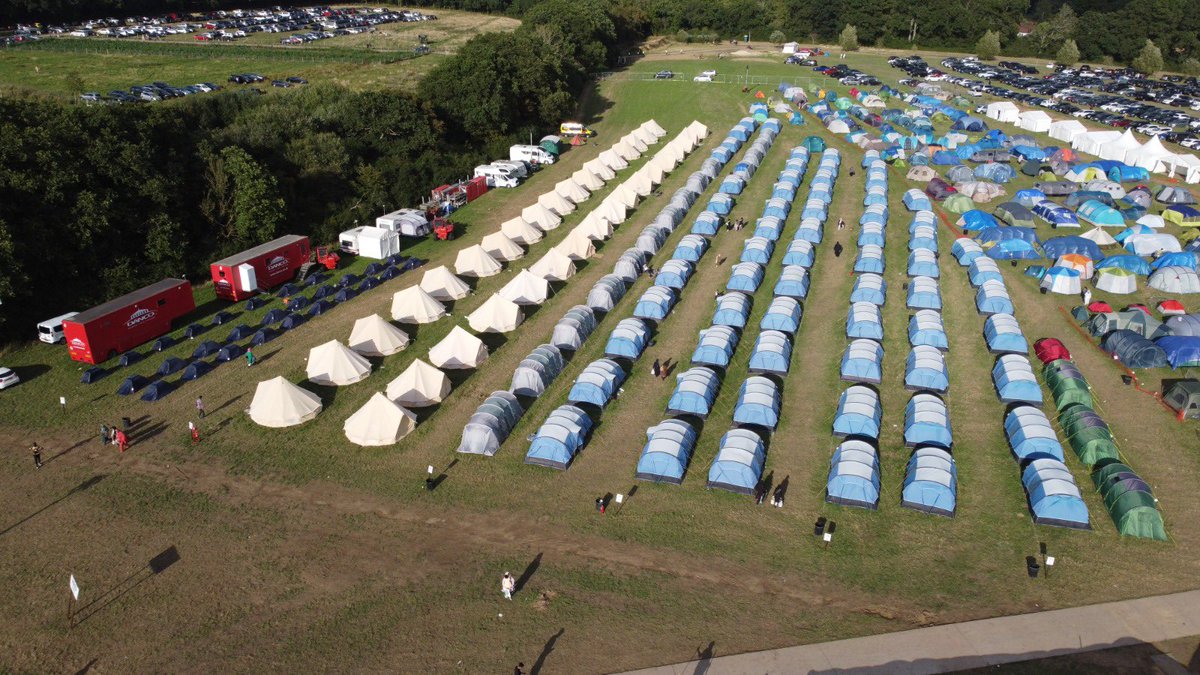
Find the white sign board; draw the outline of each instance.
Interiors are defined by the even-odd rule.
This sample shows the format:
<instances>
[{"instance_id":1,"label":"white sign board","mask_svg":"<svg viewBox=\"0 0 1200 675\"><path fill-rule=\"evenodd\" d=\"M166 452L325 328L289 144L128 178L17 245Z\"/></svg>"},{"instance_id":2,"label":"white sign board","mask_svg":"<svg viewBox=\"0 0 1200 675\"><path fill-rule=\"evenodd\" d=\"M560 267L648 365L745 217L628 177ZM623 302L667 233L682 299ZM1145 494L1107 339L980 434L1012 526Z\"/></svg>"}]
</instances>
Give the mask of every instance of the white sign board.
<instances>
[{"instance_id":1,"label":"white sign board","mask_svg":"<svg viewBox=\"0 0 1200 675\"><path fill-rule=\"evenodd\" d=\"M66 404L66 400L65 396L60 396L59 403L60 401L60 405L65 406Z\"/></svg>"},{"instance_id":2,"label":"white sign board","mask_svg":"<svg viewBox=\"0 0 1200 675\"><path fill-rule=\"evenodd\" d=\"M434 467L432 465L428 465L427 468L427 474L432 475L434 471Z\"/></svg>"},{"instance_id":3,"label":"white sign board","mask_svg":"<svg viewBox=\"0 0 1200 675\"><path fill-rule=\"evenodd\" d=\"M619 504L623 503L623 495L618 493L615 497L615 500L618 505Z\"/></svg>"},{"instance_id":4,"label":"white sign board","mask_svg":"<svg viewBox=\"0 0 1200 675\"><path fill-rule=\"evenodd\" d=\"M1053 566L1055 563L1055 557L1051 556L1046 556L1045 561L1046 565L1049 566Z\"/></svg>"},{"instance_id":5,"label":"white sign board","mask_svg":"<svg viewBox=\"0 0 1200 675\"><path fill-rule=\"evenodd\" d=\"M832 534L826 532L823 536L823 541L828 543L832 541Z\"/></svg>"},{"instance_id":6,"label":"white sign board","mask_svg":"<svg viewBox=\"0 0 1200 675\"><path fill-rule=\"evenodd\" d=\"M78 601L80 593L80 588L75 578L72 574L69 579L69 587L74 599Z\"/></svg>"}]
</instances>

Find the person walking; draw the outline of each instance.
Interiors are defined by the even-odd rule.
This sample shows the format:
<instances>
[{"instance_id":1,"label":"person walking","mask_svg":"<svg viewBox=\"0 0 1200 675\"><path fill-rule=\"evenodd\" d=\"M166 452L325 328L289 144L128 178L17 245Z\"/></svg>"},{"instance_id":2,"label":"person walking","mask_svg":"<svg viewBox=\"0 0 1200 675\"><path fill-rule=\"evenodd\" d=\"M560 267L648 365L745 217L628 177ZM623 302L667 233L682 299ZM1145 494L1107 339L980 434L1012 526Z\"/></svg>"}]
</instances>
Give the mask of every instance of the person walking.
<instances>
[{"instance_id":1,"label":"person walking","mask_svg":"<svg viewBox=\"0 0 1200 675\"><path fill-rule=\"evenodd\" d=\"M195 407L197 411L199 418L204 419L206 412L202 396L198 396L195 402Z\"/></svg>"},{"instance_id":2,"label":"person walking","mask_svg":"<svg viewBox=\"0 0 1200 675\"><path fill-rule=\"evenodd\" d=\"M116 445L118 436L118 429L116 423L109 428L109 445Z\"/></svg>"},{"instance_id":3,"label":"person walking","mask_svg":"<svg viewBox=\"0 0 1200 675\"><path fill-rule=\"evenodd\" d=\"M661 367L660 361L656 358L653 362L651 368L651 372L653 377L657 379L660 375L660 371Z\"/></svg>"},{"instance_id":4,"label":"person walking","mask_svg":"<svg viewBox=\"0 0 1200 675\"><path fill-rule=\"evenodd\" d=\"M660 371L660 376L663 381L667 380L670 361L670 359L666 359L662 364Z\"/></svg>"},{"instance_id":5,"label":"person walking","mask_svg":"<svg viewBox=\"0 0 1200 675\"><path fill-rule=\"evenodd\" d=\"M514 668L513 675L526 675L524 668L525 667L523 662L519 662Z\"/></svg>"},{"instance_id":6,"label":"person walking","mask_svg":"<svg viewBox=\"0 0 1200 675\"><path fill-rule=\"evenodd\" d=\"M838 223L837 230L841 230L845 229L845 222L843 218L839 218Z\"/></svg>"},{"instance_id":7,"label":"person walking","mask_svg":"<svg viewBox=\"0 0 1200 675\"><path fill-rule=\"evenodd\" d=\"M111 438L111 433L109 427L105 424L103 422L100 426L100 434L102 445L106 445L110 444Z\"/></svg>"},{"instance_id":8,"label":"person walking","mask_svg":"<svg viewBox=\"0 0 1200 675\"><path fill-rule=\"evenodd\" d=\"M189 421L189 426L192 440L193 444L198 444L200 441L200 435L198 426Z\"/></svg>"},{"instance_id":9,"label":"person walking","mask_svg":"<svg viewBox=\"0 0 1200 675\"><path fill-rule=\"evenodd\" d=\"M833 249L835 257L840 257L843 250L843 245L839 242L835 242Z\"/></svg>"},{"instance_id":10,"label":"person walking","mask_svg":"<svg viewBox=\"0 0 1200 675\"><path fill-rule=\"evenodd\" d=\"M256 363L256 358L251 348L247 348L246 354L245 354L247 365L248 367L252 367Z\"/></svg>"},{"instance_id":11,"label":"person walking","mask_svg":"<svg viewBox=\"0 0 1200 675\"><path fill-rule=\"evenodd\" d=\"M504 597L506 599L512 600L512 595L515 589L515 580L507 570L502 577L501 586Z\"/></svg>"},{"instance_id":12,"label":"person walking","mask_svg":"<svg viewBox=\"0 0 1200 675\"><path fill-rule=\"evenodd\" d=\"M1092 294L1089 288L1084 288L1081 294L1082 301L1085 308L1091 304Z\"/></svg>"},{"instance_id":13,"label":"person walking","mask_svg":"<svg viewBox=\"0 0 1200 675\"><path fill-rule=\"evenodd\" d=\"M127 436L124 431L120 430L116 430L116 442L118 446L121 453L125 452L128 446L128 440Z\"/></svg>"},{"instance_id":14,"label":"person walking","mask_svg":"<svg viewBox=\"0 0 1200 675\"><path fill-rule=\"evenodd\" d=\"M30 447L36 469L41 469L43 465L41 453L42 447L35 441Z\"/></svg>"}]
</instances>

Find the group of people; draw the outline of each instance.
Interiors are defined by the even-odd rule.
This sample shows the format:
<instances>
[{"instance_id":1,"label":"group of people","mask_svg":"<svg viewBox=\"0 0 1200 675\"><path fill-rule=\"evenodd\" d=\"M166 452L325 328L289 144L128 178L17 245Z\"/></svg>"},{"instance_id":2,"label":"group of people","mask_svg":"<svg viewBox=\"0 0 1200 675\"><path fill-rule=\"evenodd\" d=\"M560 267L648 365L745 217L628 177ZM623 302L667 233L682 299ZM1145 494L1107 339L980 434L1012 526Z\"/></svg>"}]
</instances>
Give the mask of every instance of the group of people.
<instances>
[{"instance_id":1,"label":"group of people","mask_svg":"<svg viewBox=\"0 0 1200 675\"><path fill-rule=\"evenodd\" d=\"M651 366L651 373L653 377L657 379L666 380L671 368L670 359L660 362L656 357Z\"/></svg>"},{"instance_id":2,"label":"group of people","mask_svg":"<svg viewBox=\"0 0 1200 675\"><path fill-rule=\"evenodd\" d=\"M103 445L114 445L118 446L120 452L125 452L129 444L128 437L125 431L115 424L111 426L102 423L100 426L100 438Z\"/></svg>"},{"instance_id":3,"label":"group of people","mask_svg":"<svg viewBox=\"0 0 1200 675\"><path fill-rule=\"evenodd\" d=\"M741 217L735 220L731 220L727 221L726 226L727 231L735 231L740 230L744 228L746 224L745 218Z\"/></svg>"},{"instance_id":4,"label":"group of people","mask_svg":"<svg viewBox=\"0 0 1200 675\"><path fill-rule=\"evenodd\" d=\"M783 508L786 489L786 480L775 487L771 494L771 506L778 508ZM767 493L769 489L769 483L761 483L756 486L754 495L756 504L761 505L766 498Z\"/></svg>"}]
</instances>

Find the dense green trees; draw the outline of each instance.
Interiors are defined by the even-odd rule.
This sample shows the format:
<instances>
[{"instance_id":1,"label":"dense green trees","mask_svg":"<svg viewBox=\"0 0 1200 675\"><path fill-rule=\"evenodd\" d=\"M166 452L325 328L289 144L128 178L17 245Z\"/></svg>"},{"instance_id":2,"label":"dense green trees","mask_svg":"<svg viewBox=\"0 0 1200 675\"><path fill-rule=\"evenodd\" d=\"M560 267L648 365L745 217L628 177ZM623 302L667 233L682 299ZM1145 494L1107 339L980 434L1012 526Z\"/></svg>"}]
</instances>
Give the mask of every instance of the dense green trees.
<instances>
[{"instance_id":1,"label":"dense green trees","mask_svg":"<svg viewBox=\"0 0 1200 675\"><path fill-rule=\"evenodd\" d=\"M988 30L979 39L976 44L975 51L979 59L984 60L991 60L996 58L1000 51L1001 46L999 34L994 31Z\"/></svg>"}]
</instances>

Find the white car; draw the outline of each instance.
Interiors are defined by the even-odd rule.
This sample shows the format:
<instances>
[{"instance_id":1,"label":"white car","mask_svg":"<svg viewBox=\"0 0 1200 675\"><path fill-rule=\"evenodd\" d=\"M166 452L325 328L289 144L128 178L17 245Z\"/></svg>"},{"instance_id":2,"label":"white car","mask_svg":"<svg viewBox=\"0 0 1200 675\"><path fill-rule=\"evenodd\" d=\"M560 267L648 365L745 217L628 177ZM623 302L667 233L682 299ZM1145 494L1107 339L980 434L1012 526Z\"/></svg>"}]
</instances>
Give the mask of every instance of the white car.
<instances>
[{"instance_id":1,"label":"white car","mask_svg":"<svg viewBox=\"0 0 1200 675\"><path fill-rule=\"evenodd\" d=\"M0 367L0 390L2 390L18 384L20 380L17 374L9 368L5 367Z\"/></svg>"},{"instance_id":2,"label":"white car","mask_svg":"<svg viewBox=\"0 0 1200 675\"><path fill-rule=\"evenodd\" d=\"M713 80L712 75L702 74L695 76L693 79L694 82L712 82Z\"/></svg>"},{"instance_id":3,"label":"white car","mask_svg":"<svg viewBox=\"0 0 1200 675\"><path fill-rule=\"evenodd\" d=\"M706 76L712 78L717 75L717 70L706 70L701 72L700 76Z\"/></svg>"}]
</instances>

